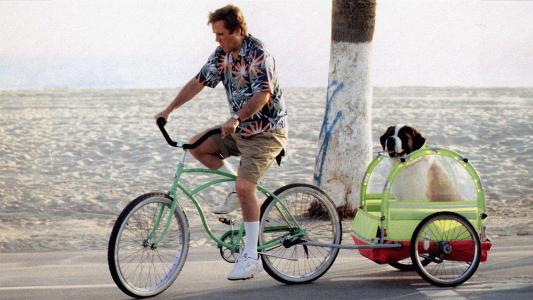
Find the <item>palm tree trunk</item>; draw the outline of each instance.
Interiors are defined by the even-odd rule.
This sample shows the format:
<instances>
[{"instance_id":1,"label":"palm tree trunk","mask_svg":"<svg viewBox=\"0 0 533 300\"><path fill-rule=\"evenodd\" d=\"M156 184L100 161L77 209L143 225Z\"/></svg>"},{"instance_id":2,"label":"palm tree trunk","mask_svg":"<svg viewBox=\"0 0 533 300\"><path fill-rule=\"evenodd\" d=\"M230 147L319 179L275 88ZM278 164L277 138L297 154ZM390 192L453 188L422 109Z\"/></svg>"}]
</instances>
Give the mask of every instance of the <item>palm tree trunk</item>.
<instances>
[{"instance_id":1,"label":"palm tree trunk","mask_svg":"<svg viewBox=\"0 0 533 300\"><path fill-rule=\"evenodd\" d=\"M372 88L370 81L370 74L371 44L374 31L376 0L333 0L332 19L332 39L330 56L329 81L325 114L320 134L320 145L316 160L314 176L314 182L326 191L334 201L343 217L354 216L359 199L359 189L366 166L370 162L372 146L371 124Z\"/></svg>"}]
</instances>

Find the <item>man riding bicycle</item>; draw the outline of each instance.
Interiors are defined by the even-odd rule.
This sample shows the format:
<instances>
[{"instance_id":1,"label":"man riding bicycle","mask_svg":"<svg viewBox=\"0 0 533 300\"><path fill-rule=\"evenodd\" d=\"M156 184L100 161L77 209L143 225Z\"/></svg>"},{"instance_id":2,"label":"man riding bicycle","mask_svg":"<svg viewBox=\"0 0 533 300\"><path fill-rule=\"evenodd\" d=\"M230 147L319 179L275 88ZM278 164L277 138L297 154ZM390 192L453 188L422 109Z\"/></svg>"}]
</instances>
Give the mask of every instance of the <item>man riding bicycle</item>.
<instances>
[{"instance_id":1,"label":"man riding bicycle","mask_svg":"<svg viewBox=\"0 0 533 300\"><path fill-rule=\"evenodd\" d=\"M228 277L231 280L248 279L262 270L261 260L257 253L257 244L259 232L259 218L260 212L256 192L257 184L283 148L287 138L287 111L275 68L275 60L265 49L261 41L249 34L243 14L237 6L228 5L210 13L208 21L219 45L197 75L186 84L165 110L155 116L167 119L172 111L192 99L206 86L213 88L221 81L224 85L229 102L231 117L220 126L221 134L213 136L190 153L207 168L224 170L237 176L235 183L230 183L228 196L223 204L215 207L214 212L225 215L241 206L246 235L245 247ZM241 156L240 162L236 175L232 166L223 159L230 156ZM190 142L195 141L208 130L194 136Z\"/></svg>"}]
</instances>

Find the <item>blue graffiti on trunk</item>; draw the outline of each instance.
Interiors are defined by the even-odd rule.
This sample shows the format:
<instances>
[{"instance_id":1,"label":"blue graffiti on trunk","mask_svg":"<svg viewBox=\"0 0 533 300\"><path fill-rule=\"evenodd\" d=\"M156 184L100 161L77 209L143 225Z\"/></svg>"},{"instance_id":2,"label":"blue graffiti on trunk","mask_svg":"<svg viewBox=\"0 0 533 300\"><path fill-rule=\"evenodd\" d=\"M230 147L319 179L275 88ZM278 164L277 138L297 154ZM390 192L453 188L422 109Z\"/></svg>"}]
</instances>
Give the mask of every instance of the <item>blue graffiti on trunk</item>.
<instances>
[{"instance_id":1,"label":"blue graffiti on trunk","mask_svg":"<svg viewBox=\"0 0 533 300\"><path fill-rule=\"evenodd\" d=\"M326 103L326 109L320 133L320 138L319 138L322 142L316 158L316 165L320 165L319 166L318 170L315 170L314 179L314 184L320 185L322 180L322 176L323 168L327 153L332 132L335 127L337 123L342 117L342 111L337 112L331 124L329 124L329 116L333 101L337 93L342 90L344 86L344 82L333 81L328 87Z\"/></svg>"}]
</instances>

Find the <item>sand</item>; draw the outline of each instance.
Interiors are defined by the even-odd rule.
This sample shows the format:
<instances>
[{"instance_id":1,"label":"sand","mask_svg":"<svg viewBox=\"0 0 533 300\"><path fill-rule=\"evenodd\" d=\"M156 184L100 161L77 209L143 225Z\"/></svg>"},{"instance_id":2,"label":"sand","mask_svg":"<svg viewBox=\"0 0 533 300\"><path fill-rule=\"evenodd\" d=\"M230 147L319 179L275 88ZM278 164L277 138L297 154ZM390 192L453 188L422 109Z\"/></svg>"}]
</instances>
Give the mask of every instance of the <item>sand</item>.
<instances>
[{"instance_id":1,"label":"sand","mask_svg":"<svg viewBox=\"0 0 533 300\"><path fill-rule=\"evenodd\" d=\"M180 152L167 146L154 123L153 116L165 107L175 95L176 89L160 90L0 90L0 252L105 249L114 222L120 212L131 200L144 193L155 191L166 191L169 187ZM374 92L373 113L373 136L376 152L379 148L379 137L388 126L398 123L410 124L419 129L431 145L445 147L465 154L480 173L486 192L489 234L495 238L502 235L533 235L533 181L529 171L533 166L533 117L533 89L415 88L376 88ZM311 183L319 133L325 105L326 89L290 88L285 90L290 116L290 136L287 159L281 167L273 166L262 182L268 187L274 189L293 182ZM229 114L223 89L206 90L200 96L173 114L167 127L173 135L185 140L196 132L222 122ZM218 188L199 195L210 226L218 233L226 229L209 210L224 199L224 188ZM202 231L201 224L190 202L184 203L191 229L192 246L213 244ZM188 160L188 166L199 166L192 158Z\"/></svg>"}]
</instances>

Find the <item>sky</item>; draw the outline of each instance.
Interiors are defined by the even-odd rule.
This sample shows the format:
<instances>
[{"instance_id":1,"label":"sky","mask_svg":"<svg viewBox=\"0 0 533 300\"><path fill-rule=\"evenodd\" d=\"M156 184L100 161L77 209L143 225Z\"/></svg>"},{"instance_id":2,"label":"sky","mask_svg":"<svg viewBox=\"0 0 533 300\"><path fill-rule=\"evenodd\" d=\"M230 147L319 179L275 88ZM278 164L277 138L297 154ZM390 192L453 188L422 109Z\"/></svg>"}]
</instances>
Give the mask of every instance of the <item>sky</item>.
<instances>
[{"instance_id":1,"label":"sky","mask_svg":"<svg viewBox=\"0 0 533 300\"><path fill-rule=\"evenodd\" d=\"M0 0L0 89L35 88L171 88L183 85L196 74L217 46L211 27L207 25L207 13L229 3L239 4L244 13L251 33L263 41L275 58L282 86L327 87L331 30L331 0L213 1L172 1L100 0L80 1ZM371 66L372 82L374 86L487 86L508 87L533 86L533 0L378 0Z\"/></svg>"}]
</instances>

